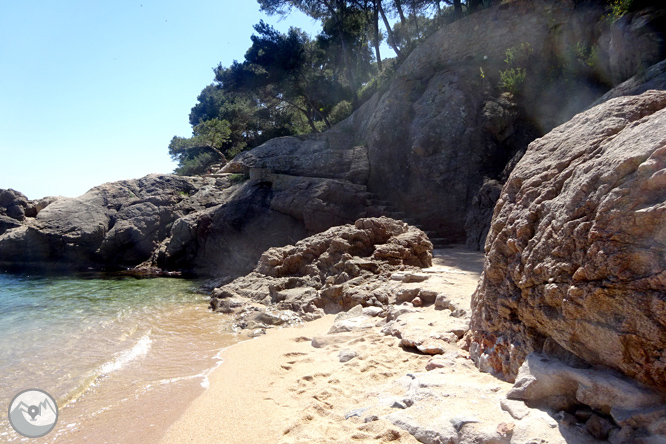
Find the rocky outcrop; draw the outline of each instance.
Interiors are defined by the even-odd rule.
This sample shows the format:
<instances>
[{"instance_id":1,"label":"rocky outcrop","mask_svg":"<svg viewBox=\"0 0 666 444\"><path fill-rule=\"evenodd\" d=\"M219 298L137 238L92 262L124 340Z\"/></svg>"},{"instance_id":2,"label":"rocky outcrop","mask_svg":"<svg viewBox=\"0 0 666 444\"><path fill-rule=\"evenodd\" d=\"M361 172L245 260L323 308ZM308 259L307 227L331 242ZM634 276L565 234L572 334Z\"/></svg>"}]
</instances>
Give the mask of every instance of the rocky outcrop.
<instances>
[{"instance_id":1,"label":"rocky outcrop","mask_svg":"<svg viewBox=\"0 0 666 444\"><path fill-rule=\"evenodd\" d=\"M596 106L613 98L625 96L638 95L650 90L666 90L666 60L663 60L617 86L604 95L593 103L591 107Z\"/></svg>"},{"instance_id":2,"label":"rocky outcrop","mask_svg":"<svg viewBox=\"0 0 666 444\"><path fill-rule=\"evenodd\" d=\"M300 313L314 313L323 309L332 313L358 305L383 307L396 297L388 291L385 285L393 272L431 266L432 246L425 233L402 222L384 217L357 220L354 225L335 227L286 247L272 248L263 253L253 272L212 291L211 308L217 311L229 311L238 300L247 299Z\"/></svg>"},{"instance_id":3,"label":"rocky outcrop","mask_svg":"<svg viewBox=\"0 0 666 444\"><path fill-rule=\"evenodd\" d=\"M467 241L471 248L481 248L497 193L483 184L502 183L506 180L505 166L533 140L580 111L607 90L595 81L579 74L576 82L548 83L553 67L569 63L565 58L578 45L592 47L603 35L603 26L596 27L605 12L599 8L575 8L573 2L518 1L481 11L444 27L415 49L401 66L390 84L362 106L348 119L324 134L276 139L237 157L223 169L227 172L244 172L254 178L273 183L276 175L298 176L304 187L316 188L312 178L335 180L335 193L358 195L353 186L367 186L367 190L390 204L436 238L449 243ZM535 57L523 101L498 89L500 71L506 69L506 50L529 43ZM334 204L322 211L323 205L308 211L326 221L346 206ZM321 222L304 220L309 231L321 231ZM283 208L285 200L279 199L271 204Z\"/></svg>"},{"instance_id":4,"label":"rocky outcrop","mask_svg":"<svg viewBox=\"0 0 666 444\"><path fill-rule=\"evenodd\" d=\"M610 77L613 85L617 85L638 73L642 72L654 64L666 58L666 40L664 34L666 30L666 10L649 8L637 12L626 14L615 21L610 28L602 37L600 42L603 50L607 53Z\"/></svg>"},{"instance_id":5,"label":"rocky outcrop","mask_svg":"<svg viewBox=\"0 0 666 444\"><path fill-rule=\"evenodd\" d=\"M36 217L26 220L21 226L7 231L0 238L0 257L2 262L17 267L41 266L63 268L95 268L116 269L130 267L148 259L153 251L170 233L173 223L181 217L217 204L224 199L225 191L232 186L229 181L199 178L188 178L173 176L150 175L140 179L108 183L94 188L78 198L47 199L33 202L32 207ZM31 206L27 208L29 215Z\"/></svg>"},{"instance_id":6,"label":"rocky outcrop","mask_svg":"<svg viewBox=\"0 0 666 444\"><path fill-rule=\"evenodd\" d=\"M641 95L614 99L581 114L532 144L505 184L495 210L486 246L487 257L483 275L472 302L473 318L470 351L480 368L513 379L528 353L542 351L578 365L596 365L613 369L648 386L666 390L666 302L663 296L666 289L666 242L664 227L666 192L666 141L663 130L666 126L666 91L649 91Z\"/></svg>"}]
</instances>

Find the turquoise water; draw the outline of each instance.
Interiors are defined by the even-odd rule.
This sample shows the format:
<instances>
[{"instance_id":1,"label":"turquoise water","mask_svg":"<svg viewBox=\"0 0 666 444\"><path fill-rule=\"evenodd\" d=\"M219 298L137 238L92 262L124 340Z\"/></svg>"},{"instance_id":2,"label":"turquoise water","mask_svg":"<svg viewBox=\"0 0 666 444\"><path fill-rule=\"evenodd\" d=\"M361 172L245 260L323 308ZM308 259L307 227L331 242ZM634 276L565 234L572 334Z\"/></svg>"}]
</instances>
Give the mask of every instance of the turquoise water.
<instances>
[{"instance_id":1,"label":"turquoise water","mask_svg":"<svg viewBox=\"0 0 666 444\"><path fill-rule=\"evenodd\" d=\"M213 364L214 355L233 340L225 319L207 312L207 297L196 293L197 282L166 278L139 279L131 277L94 274L70 276L0 274L0 398L6 407L15 394L26 388L41 388L55 397L62 412L86 396L88 407L102 412L111 409L123 399L140 396L154 386L184 378L201 377ZM70 429L85 422L80 413L62 415L58 422L69 422ZM10 440L14 433L5 420L0 425L0 441Z\"/></svg>"}]
</instances>

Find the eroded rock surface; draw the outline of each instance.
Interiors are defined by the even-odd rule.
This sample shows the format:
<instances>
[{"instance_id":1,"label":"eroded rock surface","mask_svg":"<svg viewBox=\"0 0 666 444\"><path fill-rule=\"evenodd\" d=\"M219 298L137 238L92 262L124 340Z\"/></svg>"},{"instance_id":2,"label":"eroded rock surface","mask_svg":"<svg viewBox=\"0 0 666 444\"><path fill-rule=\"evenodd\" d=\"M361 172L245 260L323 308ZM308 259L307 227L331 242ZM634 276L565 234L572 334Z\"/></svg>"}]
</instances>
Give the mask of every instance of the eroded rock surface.
<instances>
[{"instance_id":1,"label":"eroded rock surface","mask_svg":"<svg viewBox=\"0 0 666 444\"><path fill-rule=\"evenodd\" d=\"M353 224L335 227L286 247L272 248L263 253L253 272L213 291L211 305L214 310L224 310L226 298L246 298L302 313L314 313L318 310L339 311L358 305L380 307L389 303L391 295L383 285L389 278L392 272L431 266L432 246L425 233L403 222L384 217L360 219Z\"/></svg>"},{"instance_id":2,"label":"eroded rock surface","mask_svg":"<svg viewBox=\"0 0 666 444\"><path fill-rule=\"evenodd\" d=\"M480 368L513 379L528 353L542 350L560 357L615 369L644 384L663 390L666 386L666 234L664 222L666 213L666 91L649 91L641 95L614 99L581 114L532 143L505 185L495 210L486 246L487 257L482 280L473 298L471 353Z\"/></svg>"}]
</instances>

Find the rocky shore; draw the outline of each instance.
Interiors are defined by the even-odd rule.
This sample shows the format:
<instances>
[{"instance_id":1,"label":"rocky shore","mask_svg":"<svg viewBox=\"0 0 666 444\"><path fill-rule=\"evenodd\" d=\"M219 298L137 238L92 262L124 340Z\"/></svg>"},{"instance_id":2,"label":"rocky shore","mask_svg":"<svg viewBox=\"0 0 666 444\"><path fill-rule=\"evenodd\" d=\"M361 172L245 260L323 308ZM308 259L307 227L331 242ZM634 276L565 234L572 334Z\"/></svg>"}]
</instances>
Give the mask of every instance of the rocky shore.
<instances>
[{"instance_id":1,"label":"rocky shore","mask_svg":"<svg viewBox=\"0 0 666 444\"><path fill-rule=\"evenodd\" d=\"M397 71L393 81L332 130L319 134L274 139L233 159L205 178L158 175L101 185L80 197L30 201L14 190L0 190L0 266L23 269L46 268L124 270L136 273L173 273L211 277L211 309L234 315L235 328L256 339L228 350L212 386L167 433L163 442L394 442L451 443L662 443L666 441L666 97L666 12L653 7L612 20L592 3L536 0L504 3L447 25L414 50ZM534 55L521 94L510 94L497 87L506 52L513 47L532 47ZM595 60L581 59L575 48L595 48ZM441 249L464 244L469 250Z\"/></svg>"}]
</instances>

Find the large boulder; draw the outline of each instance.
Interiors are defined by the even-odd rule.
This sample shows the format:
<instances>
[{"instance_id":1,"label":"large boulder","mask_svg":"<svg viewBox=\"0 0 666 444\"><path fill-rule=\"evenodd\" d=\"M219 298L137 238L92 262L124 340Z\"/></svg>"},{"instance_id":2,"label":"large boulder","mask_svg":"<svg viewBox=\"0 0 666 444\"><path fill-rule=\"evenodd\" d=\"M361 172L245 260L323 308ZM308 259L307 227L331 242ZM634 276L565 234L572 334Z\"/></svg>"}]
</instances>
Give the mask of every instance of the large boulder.
<instances>
[{"instance_id":1,"label":"large boulder","mask_svg":"<svg viewBox=\"0 0 666 444\"><path fill-rule=\"evenodd\" d=\"M20 221L25 220L25 210L28 206L28 200L26 196L16 190L10 189L0 189L0 215L5 216Z\"/></svg>"},{"instance_id":2,"label":"large boulder","mask_svg":"<svg viewBox=\"0 0 666 444\"><path fill-rule=\"evenodd\" d=\"M288 246L270 249L263 253L253 272L213 291L210 306L216 311L227 311L229 300L250 299L280 308L305 313L321 309L336 312L358 305L369 306L384 306L390 301L384 285L394 271L429 267L432 262L432 246L425 233L400 221L384 217L359 219L354 224L335 227Z\"/></svg>"},{"instance_id":3,"label":"large boulder","mask_svg":"<svg viewBox=\"0 0 666 444\"><path fill-rule=\"evenodd\" d=\"M496 206L486 245L486 261L483 276L473 297L470 353L481 368L512 379L528 353L544 351L569 361L614 369L649 386L666 389L666 201L666 91L649 91L641 95L617 98L584 112L531 144L506 183Z\"/></svg>"}]
</instances>

